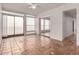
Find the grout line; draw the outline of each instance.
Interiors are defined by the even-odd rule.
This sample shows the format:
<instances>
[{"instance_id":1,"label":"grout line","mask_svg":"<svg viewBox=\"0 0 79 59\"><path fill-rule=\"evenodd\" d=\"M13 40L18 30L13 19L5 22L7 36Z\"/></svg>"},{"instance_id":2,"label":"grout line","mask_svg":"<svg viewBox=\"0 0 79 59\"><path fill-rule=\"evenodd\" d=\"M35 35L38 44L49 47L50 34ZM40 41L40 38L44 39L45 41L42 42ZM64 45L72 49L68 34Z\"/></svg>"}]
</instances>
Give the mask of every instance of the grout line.
<instances>
[{"instance_id":1,"label":"grout line","mask_svg":"<svg viewBox=\"0 0 79 59\"><path fill-rule=\"evenodd\" d=\"M6 39L5 39L3 40L2 41L2 54L5 54L3 53L5 46L4 48L5 44Z\"/></svg>"},{"instance_id":2,"label":"grout line","mask_svg":"<svg viewBox=\"0 0 79 59\"><path fill-rule=\"evenodd\" d=\"M2 50L1 54L3 54L4 48L7 48L5 47L4 47L7 39L3 39L5 40L2 40L2 46L1 44L2 48L1 46L2 49L1 52Z\"/></svg>"},{"instance_id":3,"label":"grout line","mask_svg":"<svg viewBox=\"0 0 79 59\"><path fill-rule=\"evenodd\" d=\"M7 41L7 38L6 40L5 38L4 43L5 48L7 47L5 46Z\"/></svg>"},{"instance_id":4,"label":"grout line","mask_svg":"<svg viewBox=\"0 0 79 59\"><path fill-rule=\"evenodd\" d=\"M14 40L16 44L20 51L22 51L21 48L17 42L15 38L14 39Z\"/></svg>"},{"instance_id":5,"label":"grout line","mask_svg":"<svg viewBox=\"0 0 79 59\"><path fill-rule=\"evenodd\" d=\"M11 54L13 55L12 47L11 38L10 40L10 44Z\"/></svg>"},{"instance_id":6,"label":"grout line","mask_svg":"<svg viewBox=\"0 0 79 59\"><path fill-rule=\"evenodd\" d=\"M2 42L5 40L1 40L1 48L0 46L1 50L1 56L3 53L4 48L3 47L4 43Z\"/></svg>"}]
</instances>

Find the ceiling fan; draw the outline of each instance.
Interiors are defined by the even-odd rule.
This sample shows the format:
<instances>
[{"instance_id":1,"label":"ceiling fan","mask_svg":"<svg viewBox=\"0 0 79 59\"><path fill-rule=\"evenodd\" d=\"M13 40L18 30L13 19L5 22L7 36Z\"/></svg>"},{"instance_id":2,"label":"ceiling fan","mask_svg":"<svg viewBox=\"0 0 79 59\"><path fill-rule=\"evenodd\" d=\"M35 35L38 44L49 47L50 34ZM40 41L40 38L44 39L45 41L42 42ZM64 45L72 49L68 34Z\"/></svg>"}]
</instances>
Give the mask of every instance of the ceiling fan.
<instances>
[{"instance_id":1,"label":"ceiling fan","mask_svg":"<svg viewBox=\"0 0 79 59\"><path fill-rule=\"evenodd\" d=\"M29 7L29 8L34 9L36 9L38 5L34 3L28 3Z\"/></svg>"}]
</instances>

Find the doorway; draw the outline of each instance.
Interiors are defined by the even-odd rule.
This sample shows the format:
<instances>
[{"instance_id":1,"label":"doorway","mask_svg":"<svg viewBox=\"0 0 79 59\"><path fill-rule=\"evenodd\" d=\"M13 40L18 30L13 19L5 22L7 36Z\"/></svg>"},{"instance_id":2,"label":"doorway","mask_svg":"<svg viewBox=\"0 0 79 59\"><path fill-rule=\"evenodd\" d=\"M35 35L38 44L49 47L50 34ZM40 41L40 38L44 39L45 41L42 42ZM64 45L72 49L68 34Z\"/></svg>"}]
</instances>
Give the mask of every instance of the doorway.
<instances>
[{"instance_id":1,"label":"doorway","mask_svg":"<svg viewBox=\"0 0 79 59\"><path fill-rule=\"evenodd\" d=\"M68 55L72 54L76 54L76 30L77 32L76 28L77 30L76 25L76 15L77 17L76 13L76 9L73 9L65 11L63 13L63 36L64 40L63 38L64 49L64 53L67 55L68 53Z\"/></svg>"}]
</instances>

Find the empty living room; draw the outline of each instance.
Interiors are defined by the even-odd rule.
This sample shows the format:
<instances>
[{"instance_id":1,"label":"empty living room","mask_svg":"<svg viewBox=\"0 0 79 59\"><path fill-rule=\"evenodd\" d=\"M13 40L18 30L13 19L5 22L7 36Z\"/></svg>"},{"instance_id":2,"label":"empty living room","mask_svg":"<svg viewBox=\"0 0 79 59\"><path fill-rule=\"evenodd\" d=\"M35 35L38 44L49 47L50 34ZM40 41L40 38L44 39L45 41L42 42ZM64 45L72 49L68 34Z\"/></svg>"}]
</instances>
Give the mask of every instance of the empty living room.
<instances>
[{"instance_id":1,"label":"empty living room","mask_svg":"<svg viewBox=\"0 0 79 59\"><path fill-rule=\"evenodd\" d=\"M0 55L79 55L79 3L0 3Z\"/></svg>"}]
</instances>

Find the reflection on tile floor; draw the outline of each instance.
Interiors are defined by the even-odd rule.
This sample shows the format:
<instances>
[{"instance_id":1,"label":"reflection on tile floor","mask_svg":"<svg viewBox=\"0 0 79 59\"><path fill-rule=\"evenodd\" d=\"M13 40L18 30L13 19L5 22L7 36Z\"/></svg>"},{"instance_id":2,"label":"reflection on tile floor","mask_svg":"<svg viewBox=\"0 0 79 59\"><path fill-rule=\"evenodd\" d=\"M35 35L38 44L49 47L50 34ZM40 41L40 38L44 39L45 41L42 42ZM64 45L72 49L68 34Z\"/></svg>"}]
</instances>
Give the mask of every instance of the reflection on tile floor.
<instances>
[{"instance_id":1,"label":"reflection on tile floor","mask_svg":"<svg viewBox=\"0 0 79 59\"><path fill-rule=\"evenodd\" d=\"M75 55L76 53L76 36L74 35L72 35L68 37L63 40L64 48L64 53L70 55Z\"/></svg>"},{"instance_id":2,"label":"reflection on tile floor","mask_svg":"<svg viewBox=\"0 0 79 59\"><path fill-rule=\"evenodd\" d=\"M67 54L69 55L76 54L76 43L74 42L76 42L74 38L73 40L74 36L74 35L69 36L69 37L64 39L62 42L54 39L51 39L47 37L41 36L31 35L29 36L25 36L27 37L21 36L15 37L4 39L2 41L1 50L0 51L2 55L66 55L64 54L68 55Z\"/></svg>"},{"instance_id":3,"label":"reflection on tile floor","mask_svg":"<svg viewBox=\"0 0 79 59\"><path fill-rule=\"evenodd\" d=\"M23 50L23 37L14 37L12 38L3 39L2 42L1 52L2 50L1 54L6 54L4 55L10 54L8 55L13 54L20 54Z\"/></svg>"}]
</instances>

